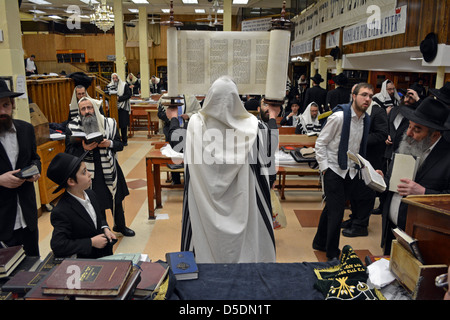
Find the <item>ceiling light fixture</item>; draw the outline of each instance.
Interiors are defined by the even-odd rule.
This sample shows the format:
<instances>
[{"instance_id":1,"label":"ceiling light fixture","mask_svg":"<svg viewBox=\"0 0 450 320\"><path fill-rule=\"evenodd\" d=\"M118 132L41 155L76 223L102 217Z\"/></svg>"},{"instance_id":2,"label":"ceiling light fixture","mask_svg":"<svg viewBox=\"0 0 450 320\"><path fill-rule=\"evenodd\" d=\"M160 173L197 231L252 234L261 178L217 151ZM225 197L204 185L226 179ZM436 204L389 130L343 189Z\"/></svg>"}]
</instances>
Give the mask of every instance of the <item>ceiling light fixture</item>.
<instances>
[{"instance_id":1,"label":"ceiling light fixture","mask_svg":"<svg viewBox=\"0 0 450 320\"><path fill-rule=\"evenodd\" d=\"M101 0L101 4L98 5L95 9L95 13L91 14L90 18L90 22L95 25L101 30L105 33L114 26L114 16L113 9L110 7L106 5L106 0Z\"/></svg>"}]
</instances>

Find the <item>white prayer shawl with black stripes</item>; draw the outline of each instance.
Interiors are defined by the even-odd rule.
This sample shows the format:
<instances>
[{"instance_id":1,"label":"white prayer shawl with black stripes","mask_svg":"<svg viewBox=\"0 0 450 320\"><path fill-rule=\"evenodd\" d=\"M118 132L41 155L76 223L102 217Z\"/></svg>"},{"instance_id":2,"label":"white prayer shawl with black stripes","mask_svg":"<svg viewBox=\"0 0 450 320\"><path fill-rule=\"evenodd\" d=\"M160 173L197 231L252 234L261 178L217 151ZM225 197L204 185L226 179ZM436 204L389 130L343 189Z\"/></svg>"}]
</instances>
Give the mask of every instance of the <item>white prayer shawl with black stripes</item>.
<instances>
[{"instance_id":1,"label":"white prayer shawl with black stripes","mask_svg":"<svg viewBox=\"0 0 450 320\"><path fill-rule=\"evenodd\" d=\"M303 113L299 116L299 122L297 125L296 133L297 131L301 134L303 134L320 133L321 129L321 125L318 119L319 114L320 116L320 111L315 119L312 119L311 114L311 107L313 104L316 105L313 101L307 107Z\"/></svg>"},{"instance_id":2,"label":"white prayer shawl with black stripes","mask_svg":"<svg viewBox=\"0 0 450 320\"><path fill-rule=\"evenodd\" d=\"M72 119L78 115L78 101L76 93L76 89L77 89L75 86L73 93L71 101L69 105L69 113L70 119ZM97 100L96 100L98 105L101 106L102 102L103 101ZM92 99L89 95L86 88L86 97Z\"/></svg>"},{"instance_id":3,"label":"white prayer shawl with black stripes","mask_svg":"<svg viewBox=\"0 0 450 320\"><path fill-rule=\"evenodd\" d=\"M117 186L116 156L110 148L98 148L100 155L102 168L105 182L114 199L116 194ZM104 138L113 141L117 130L117 127L115 119L106 117L100 114L97 100L85 97L79 100L80 102L86 99L92 102L99 127L99 131L103 134ZM68 128L73 132L84 132L82 125L81 118L78 110L78 114L68 124ZM93 151L89 151L85 157L84 160L87 170L91 173L93 180L95 176L95 166L94 162Z\"/></svg>"},{"instance_id":4,"label":"white prayer shawl with black stripes","mask_svg":"<svg viewBox=\"0 0 450 320\"><path fill-rule=\"evenodd\" d=\"M116 75L118 79L118 83L117 86L113 79L111 82L106 86L108 87L117 89L117 96L119 97L123 95L125 90L125 86L128 82L125 82L119 77L117 73L113 73L111 78L112 80L114 75ZM131 108L130 100L128 99L117 103L119 109L123 109L129 112Z\"/></svg>"},{"instance_id":5,"label":"white prayer shawl with black stripes","mask_svg":"<svg viewBox=\"0 0 450 320\"><path fill-rule=\"evenodd\" d=\"M187 130L185 152L185 188L183 214L182 250L194 251L197 263L232 263L275 262L275 243L273 231L272 214L268 176L262 173L261 163L266 163L263 157L267 155L267 131L259 129L257 118L246 111L239 97L236 85L231 79L222 76L211 86L202 109L191 117ZM227 132L238 136L232 149L223 146ZM253 152L255 144L260 147L261 152ZM219 141L221 135L224 141ZM256 157L258 161L251 159Z\"/></svg>"}]
</instances>

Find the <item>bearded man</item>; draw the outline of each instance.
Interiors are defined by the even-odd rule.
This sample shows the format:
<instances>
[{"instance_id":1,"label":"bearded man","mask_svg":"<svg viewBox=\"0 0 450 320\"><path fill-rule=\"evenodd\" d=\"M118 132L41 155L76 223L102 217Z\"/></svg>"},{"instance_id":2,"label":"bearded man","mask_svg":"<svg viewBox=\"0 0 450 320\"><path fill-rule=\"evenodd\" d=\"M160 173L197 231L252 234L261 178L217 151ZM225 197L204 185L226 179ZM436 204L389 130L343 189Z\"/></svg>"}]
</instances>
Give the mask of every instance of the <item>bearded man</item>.
<instances>
[{"instance_id":1,"label":"bearded man","mask_svg":"<svg viewBox=\"0 0 450 320\"><path fill-rule=\"evenodd\" d=\"M398 153L408 154L418 158L418 169L414 181L409 179L401 179L396 192L387 191L386 200L383 207L382 220L382 238L381 245L384 249L384 254L389 255L393 238L392 229L398 227L404 230L406 226L407 214L407 205L400 200L404 197L410 195L439 194L450 194L450 144L442 136L443 132L450 129L445 123L450 112L446 105L430 96L423 101L415 110L411 108L402 108L401 112L409 121L409 126L399 146ZM393 162L384 177L389 189L389 182L392 172ZM376 170L381 174L383 172Z\"/></svg>"},{"instance_id":2,"label":"bearded man","mask_svg":"<svg viewBox=\"0 0 450 320\"><path fill-rule=\"evenodd\" d=\"M96 194L98 200L104 215L105 209L111 209L114 219L114 224L113 231L119 232L126 236L135 236L134 231L126 227L123 207L122 202L129 192L123 173L116 157L116 153L123 150L123 144L119 136L116 121L112 118L105 117L99 113L99 106L96 100L87 97L83 97L79 102L79 114L69 122L66 132L66 152L75 156L80 157L85 151L89 151L84 160L86 167L92 175L92 188ZM94 142L88 144L83 140L78 141L72 137L74 132L83 132L86 134L97 132L103 133L103 139L100 143Z\"/></svg>"},{"instance_id":3,"label":"bearded man","mask_svg":"<svg viewBox=\"0 0 450 320\"><path fill-rule=\"evenodd\" d=\"M11 91L4 80L0 80L0 204L0 247L22 245L24 246L25 254L29 256L39 256L38 232L36 196L34 186L34 182L40 178L40 173L25 179L16 176L21 170L34 164L41 172L41 165L40 158L36 151L36 140L33 126L25 121L13 119L13 111L15 107L14 98L23 94Z\"/></svg>"}]
</instances>

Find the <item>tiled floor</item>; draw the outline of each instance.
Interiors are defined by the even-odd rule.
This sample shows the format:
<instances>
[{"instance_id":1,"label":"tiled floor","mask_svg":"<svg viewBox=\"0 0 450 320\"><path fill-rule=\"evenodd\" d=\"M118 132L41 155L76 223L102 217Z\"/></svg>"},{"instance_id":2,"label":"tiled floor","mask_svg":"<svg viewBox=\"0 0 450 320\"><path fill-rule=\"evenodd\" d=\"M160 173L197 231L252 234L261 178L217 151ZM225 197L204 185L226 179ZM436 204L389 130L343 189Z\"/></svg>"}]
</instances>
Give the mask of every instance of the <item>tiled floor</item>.
<instances>
[{"instance_id":1,"label":"tiled floor","mask_svg":"<svg viewBox=\"0 0 450 320\"><path fill-rule=\"evenodd\" d=\"M180 247L182 211L182 190L170 189L162 189L163 208L157 210L157 220L148 220L146 182L145 156L153 147L145 132L138 132L135 136L129 140L128 146L118 154L118 159L128 183L130 194L125 200L126 224L136 232L136 236L127 238L120 235L118 243L115 247L115 253L147 253L152 261L165 260L165 252L179 251ZM324 253L312 250L312 242L322 206L321 192L316 190L306 191L288 189L284 192L286 199L281 201L286 218L287 224L286 228L275 230L277 257L277 262L306 262L325 261ZM348 238L341 236L340 243L341 248L346 244L351 245L363 260L368 253L375 255L381 255L383 251L380 247L381 231L381 216L371 216L369 228L369 237ZM40 241L41 256L45 256L50 250L50 242L52 229L49 212L45 212L39 219ZM108 211L108 222L112 227L112 217ZM166 173L162 173L162 182L166 181ZM288 178L295 179L295 175ZM348 218L348 211L344 216Z\"/></svg>"}]
</instances>

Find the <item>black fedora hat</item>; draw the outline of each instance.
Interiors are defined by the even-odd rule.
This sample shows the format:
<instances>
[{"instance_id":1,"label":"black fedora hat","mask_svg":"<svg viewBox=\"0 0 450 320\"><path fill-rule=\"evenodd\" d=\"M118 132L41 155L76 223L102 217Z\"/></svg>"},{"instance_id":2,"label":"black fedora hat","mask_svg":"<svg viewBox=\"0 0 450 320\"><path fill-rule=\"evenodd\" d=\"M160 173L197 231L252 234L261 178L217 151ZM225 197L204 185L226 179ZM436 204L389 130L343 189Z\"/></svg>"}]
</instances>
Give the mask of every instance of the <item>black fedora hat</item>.
<instances>
[{"instance_id":1,"label":"black fedora hat","mask_svg":"<svg viewBox=\"0 0 450 320\"><path fill-rule=\"evenodd\" d=\"M314 76L314 77L311 78L311 80L318 84L324 81L324 80L320 74L318 73L317 72Z\"/></svg>"},{"instance_id":2,"label":"black fedora hat","mask_svg":"<svg viewBox=\"0 0 450 320\"><path fill-rule=\"evenodd\" d=\"M9 98L14 98L22 95L23 93L12 92L8 87L5 81L6 80L0 79L0 98L11 97Z\"/></svg>"},{"instance_id":3,"label":"black fedora hat","mask_svg":"<svg viewBox=\"0 0 450 320\"><path fill-rule=\"evenodd\" d=\"M420 50L422 54L424 59L426 62L430 62L434 60L437 54L438 46L438 39L436 34L432 32L430 32L420 44Z\"/></svg>"},{"instance_id":4,"label":"black fedora hat","mask_svg":"<svg viewBox=\"0 0 450 320\"><path fill-rule=\"evenodd\" d=\"M444 86L442 88L438 89L430 89L430 92L439 100L450 106L450 82L446 82Z\"/></svg>"},{"instance_id":5,"label":"black fedora hat","mask_svg":"<svg viewBox=\"0 0 450 320\"><path fill-rule=\"evenodd\" d=\"M332 78L333 82L334 82L338 85L344 85L348 82L348 78L346 77L344 73L340 73Z\"/></svg>"},{"instance_id":6,"label":"black fedora hat","mask_svg":"<svg viewBox=\"0 0 450 320\"><path fill-rule=\"evenodd\" d=\"M67 153L60 153L55 156L52 160L48 168L47 173L47 177L57 184L58 184L58 188L52 193L57 193L62 189L66 187L67 179L72 175L74 171L78 169L80 164L83 160L87 152L85 152L81 157L77 157Z\"/></svg>"},{"instance_id":7,"label":"black fedora hat","mask_svg":"<svg viewBox=\"0 0 450 320\"><path fill-rule=\"evenodd\" d=\"M411 108L401 108L400 111L404 117L411 121L430 128L441 131L449 130L450 128L446 126L446 121L450 113L450 109L442 102L432 97L428 97L419 104L415 110Z\"/></svg>"}]
</instances>

